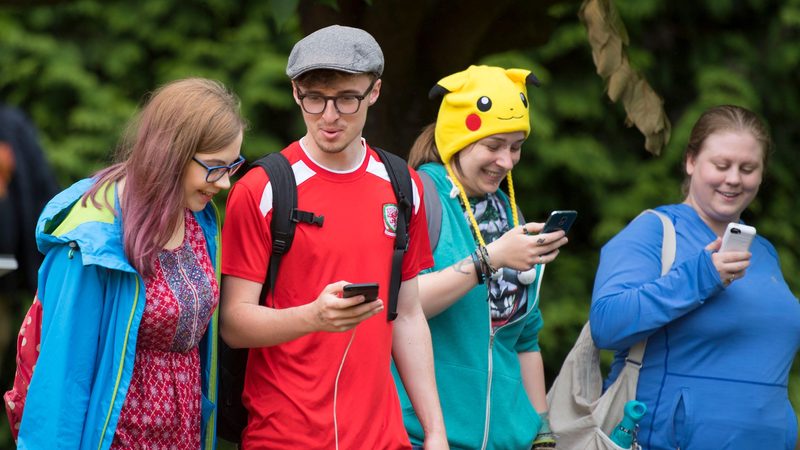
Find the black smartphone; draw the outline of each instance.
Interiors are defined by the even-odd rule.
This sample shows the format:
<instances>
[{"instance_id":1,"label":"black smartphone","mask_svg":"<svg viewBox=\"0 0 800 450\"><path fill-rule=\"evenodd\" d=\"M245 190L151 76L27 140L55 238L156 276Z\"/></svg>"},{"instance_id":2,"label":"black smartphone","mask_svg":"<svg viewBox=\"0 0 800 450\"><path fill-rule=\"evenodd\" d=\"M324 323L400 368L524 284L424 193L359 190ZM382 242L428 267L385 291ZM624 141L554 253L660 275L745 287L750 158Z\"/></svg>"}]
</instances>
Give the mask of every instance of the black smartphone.
<instances>
[{"instance_id":1,"label":"black smartphone","mask_svg":"<svg viewBox=\"0 0 800 450\"><path fill-rule=\"evenodd\" d=\"M365 295L365 302L375 301L378 297L379 283L359 283L357 284L349 284L344 286L342 297L347 298L359 295Z\"/></svg>"},{"instance_id":2,"label":"black smartphone","mask_svg":"<svg viewBox=\"0 0 800 450\"><path fill-rule=\"evenodd\" d=\"M562 230L567 233L576 219L577 215L577 211L573 210L555 210L557 211L552 211L545 224L542 230L542 233L547 233L559 230Z\"/></svg>"}]
</instances>

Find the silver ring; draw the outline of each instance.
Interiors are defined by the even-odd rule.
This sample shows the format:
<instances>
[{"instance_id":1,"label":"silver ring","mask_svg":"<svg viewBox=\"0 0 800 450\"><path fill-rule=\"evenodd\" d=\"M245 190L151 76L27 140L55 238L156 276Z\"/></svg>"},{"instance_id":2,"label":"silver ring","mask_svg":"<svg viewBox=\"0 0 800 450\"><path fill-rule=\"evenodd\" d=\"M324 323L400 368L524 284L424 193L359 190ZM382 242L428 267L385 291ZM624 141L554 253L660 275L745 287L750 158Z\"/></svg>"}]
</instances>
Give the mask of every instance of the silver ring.
<instances>
[{"instance_id":1,"label":"silver ring","mask_svg":"<svg viewBox=\"0 0 800 450\"><path fill-rule=\"evenodd\" d=\"M543 259L542 255L538 255L538 263L541 264L543 260Z\"/></svg>"},{"instance_id":2,"label":"silver ring","mask_svg":"<svg viewBox=\"0 0 800 450\"><path fill-rule=\"evenodd\" d=\"M729 279L729 284L733 282L735 279L735 275L732 274Z\"/></svg>"},{"instance_id":3,"label":"silver ring","mask_svg":"<svg viewBox=\"0 0 800 450\"><path fill-rule=\"evenodd\" d=\"M524 235L528 235L530 234L525 225L523 225L522 230Z\"/></svg>"}]
</instances>

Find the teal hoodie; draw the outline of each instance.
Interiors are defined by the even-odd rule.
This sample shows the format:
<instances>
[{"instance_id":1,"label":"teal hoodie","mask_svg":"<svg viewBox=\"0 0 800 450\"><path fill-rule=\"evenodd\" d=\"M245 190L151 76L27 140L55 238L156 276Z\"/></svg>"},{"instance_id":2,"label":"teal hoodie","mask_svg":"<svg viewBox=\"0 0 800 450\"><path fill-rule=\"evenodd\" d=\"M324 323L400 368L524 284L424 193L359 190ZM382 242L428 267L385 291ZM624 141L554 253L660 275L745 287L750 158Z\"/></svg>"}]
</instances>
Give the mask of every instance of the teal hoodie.
<instances>
[{"instance_id":1,"label":"teal hoodie","mask_svg":"<svg viewBox=\"0 0 800 450\"><path fill-rule=\"evenodd\" d=\"M434 356L436 380L449 442L452 449L529 449L542 423L524 389L518 356L519 352L539 351L538 334L543 324L538 305L538 293L544 269L538 266L535 282L528 286L528 308L524 315L494 331L492 329L486 284L478 285L443 312L429 320ZM440 237L434 254L434 271L448 267L471 254L476 247L470 226L464 218L462 206L457 198L451 198L449 194L453 186L441 164L428 163L418 169L432 176L438 192L425 192L427 196L438 195L442 205L442 217ZM395 372L406 428L413 444L419 445L423 442L424 434L400 379ZM512 217L508 199L500 190L498 193L507 206L507 217Z\"/></svg>"},{"instance_id":2,"label":"teal hoodie","mask_svg":"<svg viewBox=\"0 0 800 450\"><path fill-rule=\"evenodd\" d=\"M18 440L18 449L65 449L102 450L110 447L133 372L138 328L145 306L145 290L143 279L128 262L123 252L121 219L115 185L99 191L115 206L116 214L107 208L96 208L91 201L82 207L80 199L94 181L86 178L60 193L47 204L37 224L37 245L46 258L39 270L38 295L43 307L41 350L27 395ZM215 428L217 385L216 349L218 312L215 312L200 346L202 395L201 448L210 450L216 447ZM195 216L205 235L210 255L219 275L219 222L216 208L211 204Z\"/></svg>"}]
</instances>

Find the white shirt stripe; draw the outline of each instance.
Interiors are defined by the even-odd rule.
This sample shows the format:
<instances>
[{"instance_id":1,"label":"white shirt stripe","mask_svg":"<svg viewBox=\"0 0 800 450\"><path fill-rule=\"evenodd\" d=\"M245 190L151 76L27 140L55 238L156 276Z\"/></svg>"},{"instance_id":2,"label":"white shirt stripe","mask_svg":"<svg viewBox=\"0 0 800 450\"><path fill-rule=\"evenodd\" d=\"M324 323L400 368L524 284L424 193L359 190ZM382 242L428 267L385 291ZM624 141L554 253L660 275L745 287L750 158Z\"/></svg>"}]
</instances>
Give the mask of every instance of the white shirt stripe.
<instances>
[{"instance_id":1,"label":"white shirt stripe","mask_svg":"<svg viewBox=\"0 0 800 450\"><path fill-rule=\"evenodd\" d=\"M374 157L370 157L366 171L388 182L390 182L386 166ZM418 210L420 202L420 196L417 186L412 177L412 200L414 207L414 214L418 213Z\"/></svg>"},{"instance_id":2,"label":"white shirt stripe","mask_svg":"<svg viewBox=\"0 0 800 450\"><path fill-rule=\"evenodd\" d=\"M299 160L292 165L292 170L294 174L297 187L315 175L315 173L306 163L301 160ZM270 180L265 187L260 200L259 207L261 214L265 217L271 211L273 204L273 194Z\"/></svg>"},{"instance_id":3,"label":"white shirt stripe","mask_svg":"<svg viewBox=\"0 0 800 450\"><path fill-rule=\"evenodd\" d=\"M292 169L298 187L316 174L305 162L299 160L292 165ZM259 207L261 214L265 217L271 211L273 204L273 195L271 182L268 182L265 187L260 200ZM380 178L389 183L390 181L385 165L375 158L371 156L366 171L371 174ZM418 213L420 201L419 191L417 185L412 178L412 186L414 210L414 214Z\"/></svg>"}]
</instances>

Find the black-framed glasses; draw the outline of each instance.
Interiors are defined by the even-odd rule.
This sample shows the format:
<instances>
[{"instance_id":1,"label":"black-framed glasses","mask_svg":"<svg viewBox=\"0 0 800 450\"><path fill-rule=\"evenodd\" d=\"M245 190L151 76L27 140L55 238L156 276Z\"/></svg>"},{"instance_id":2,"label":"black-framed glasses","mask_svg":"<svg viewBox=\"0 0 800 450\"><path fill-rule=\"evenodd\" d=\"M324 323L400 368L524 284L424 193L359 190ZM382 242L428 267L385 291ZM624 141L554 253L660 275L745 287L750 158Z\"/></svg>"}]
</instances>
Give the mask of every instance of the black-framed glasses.
<instances>
[{"instance_id":1,"label":"black-framed glasses","mask_svg":"<svg viewBox=\"0 0 800 450\"><path fill-rule=\"evenodd\" d=\"M301 106L304 111L309 114L319 114L323 113L329 101L333 101L334 108L339 114L346 115L354 114L359 110L361 102L370 93L374 86L376 80L373 80L362 95L348 94L337 96L327 96L311 93L301 93L298 87L297 91Z\"/></svg>"},{"instance_id":2,"label":"black-framed glasses","mask_svg":"<svg viewBox=\"0 0 800 450\"><path fill-rule=\"evenodd\" d=\"M221 179L226 173L230 176L234 175L244 162L245 158L240 155L234 162L229 165L215 166L210 166L194 156L191 159L204 167L207 171L205 179L207 183L213 183Z\"/></svg>"}]
</instances>

